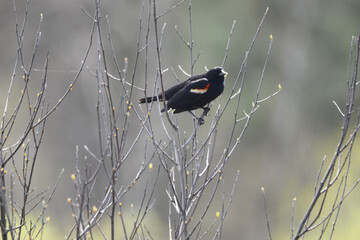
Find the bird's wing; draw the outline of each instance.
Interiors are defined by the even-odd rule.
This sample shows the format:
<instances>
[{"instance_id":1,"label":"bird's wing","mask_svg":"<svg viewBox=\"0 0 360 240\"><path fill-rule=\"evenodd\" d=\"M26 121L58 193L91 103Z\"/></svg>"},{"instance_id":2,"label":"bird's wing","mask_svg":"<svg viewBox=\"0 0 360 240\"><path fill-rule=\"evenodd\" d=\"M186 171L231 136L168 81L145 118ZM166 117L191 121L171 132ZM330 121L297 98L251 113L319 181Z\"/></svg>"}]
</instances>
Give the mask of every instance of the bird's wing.
<instances>
[{"instance_id":1,"label":"bird's wing","mask_svg":"<svg viewBox=\"0 0 360 240\"><path fill-rule=\"evenodd\" d=\"M194 81L204 78L205 78L206 74L205 72L205 74L201 74L193 76L188 79L188 81L192 81L190 82Z\"/></svg>"},{"instance_id":2,"label":"bird's wing","mask_svg":"<svg viewBox=\"0 0 360 240\"><path fill-rule=\"evenodd\" d=\"M176 85L166 90L165 93L166 99L170 99L173 96L179 91L186 87L189 83L190 84L197 82L199 80L206 79L205 76L205 74L199 74L201 75L196 75L191 77L187 80Z\"/></svg>"},{"instance_id":3,"label":"bird's wing","mask_svg":"<svg viewBox=\"0 0 360 240\"><path fill-rule=\"evenodd\" d=\"M166 90L165 93L166 100L168 100L169 99L179 91L185 87L188 82L188 80L183 82L182 82ZM160 92L160 95L162 99L162 94Z\"/></svg>"},{"instance_id":4,"label":"bird's wing","mask_svg":"<svg viewBox=\"0 0 360 240\"><path fill-rule=\"evenodd\" d=\"M171 87L165 91L165 96L166 100L170 99L173 96L179 91L185 87L190 82L194 82L202 78L205 78L205 74L199 74L201 75L196 75L192 77L191 77L187 80ZM157 100L157 97L148 97L147 99L143 98L139 100L139 103L142 103L149 102ZM163 97L161 91L160 91L158 95L159 100L163 100Z\"/></svg>"},{"instance_id":5,"label":"bird's wing","mask_svg":"<svg viewBox=\"0 0 360 240\"><path fill-rule=\"evenodd\" d=\"M172 109L181 108L185 108L189 106L196 105L196 102L203 98L203 94L207 92L210 85L210 83L206 78L202 78L197 80L189 82L188 83L185 87L180 90L175 94L168 100L168 108L174 108Z\"/></svg>"},{"instance_id":6,"label":"bird's wing","mask_svg":"<svg viewBox=\"0 0 360 240\"><path fill-rule=\"evenodd\" d=\"M183 89L184 91L199 95L206 93L210 85L210 83L207 78L202 78L197 80L189 82Z\"/></svg>"}]
</instances>

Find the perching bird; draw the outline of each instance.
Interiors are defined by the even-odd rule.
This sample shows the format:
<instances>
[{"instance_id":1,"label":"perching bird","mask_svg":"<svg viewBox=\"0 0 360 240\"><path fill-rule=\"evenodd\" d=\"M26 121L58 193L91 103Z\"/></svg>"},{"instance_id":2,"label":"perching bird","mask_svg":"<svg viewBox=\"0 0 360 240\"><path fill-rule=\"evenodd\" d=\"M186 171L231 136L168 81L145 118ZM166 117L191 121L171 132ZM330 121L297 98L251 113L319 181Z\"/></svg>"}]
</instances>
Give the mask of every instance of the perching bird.
<instances>
[{"instance_id":1,"label":"perching bird","mask_svg":"<svg viewBox=\"0 0 360 240\"><path fill-rule=\"evenodd\" d=\"M215 99L223 92L224 88L224 80L227 74L222 67L216 67L203 74L194 76L185 81L174 86L165 91L165 98L167 102L166 105L168 110L172 110L174 114L183 112L188 111L198 120L200 125L204 123L203 116L207 115L207 114L210 109L204 106L209 103ZM162 94L159 94L157 98L156 96L144 98L139 99L139 103L144 103L158 100L162 101L163 99ZM191 111L199 108L202 108L204 111L201 117L197 118ZM163 108L162 111L166 111Z\"/></svg>"}]
</instances>

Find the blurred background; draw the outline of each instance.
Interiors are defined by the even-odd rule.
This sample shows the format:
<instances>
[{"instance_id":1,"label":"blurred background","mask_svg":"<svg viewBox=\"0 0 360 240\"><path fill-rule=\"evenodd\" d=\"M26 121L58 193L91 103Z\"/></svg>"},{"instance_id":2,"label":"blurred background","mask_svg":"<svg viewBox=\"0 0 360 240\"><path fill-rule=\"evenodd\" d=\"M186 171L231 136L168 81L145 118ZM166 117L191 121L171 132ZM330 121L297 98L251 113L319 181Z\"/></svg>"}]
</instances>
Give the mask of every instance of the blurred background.
<instances>
[{"instance_id":1,"label":"blurred background","mask_svg":"<svg viewBox=\"0 0 360 240\"><path fill-rule=\"evenodd\" d=\"M225 221L223 239L267 239L266 221L261 187L265 188L273 239L289 239L291 235L291 201L296 197L294 222L296 227L310 203L318 170L323 157L331 158L339 138L342 118L332 101L336 101L340 107L344 107L349 50L352 36L357 35L360 28L360 2L355 0L318 0L228 0L218 1L192 0L192 20L194 47L194 56L201 52L193 73L198 74L216 65L221 65L232 24L236 21L227 60L224 67L228 74L224 96L229 96L232 84L235 80L245 54L267 7L269 11L249 58L243 100L240 109L249 110L260 78L271 33L274 39L266 72L261 98L276 92L280 83L283 89L278 95L262 104L256 113L244 138L226 167L227 194L230 192L237 168L241 172L230 212ZM52 186L61 169L65 168L65 174L59 185L53 201L46 213L52 218L45 232L53 239L61 239L68 234L73 222L67 198L74 195L71 177L75 167L75 147L79 145L81 157L85 156L84 144L95 149L98 145L96 114L95 110L97 89L96 80L90 71L84 70L69 96L55 114L48 120L43 143L35 173L34 185L40 189ZM64 0L60 1L30 0L28 16L23 47L26 65L30 60L40 16L44 15L40 45L35 64L30 90L36 92L38 88L46 55L49 50L48 100L52 106L63 94L73 79L88 46L92 20L81 10L80 6L90 13L94 13L94 1ZM136 52L136 45L142 0L122 0L118 1L102 1L101 6L104 37L107 32L104 16L109 16L112 38L120 66L124 67L123 59L127 57L129 61L128 74L132 74ZM187 77L177 68L178 64L189 73L190 60L189 51L176 33L175 25L185 39L189 39L189 24L188 1L160 19L159 26L166 24L162 54L162 68L173 68L182 81ZM12 0L0 0L0 109L3 109L17 53L17 44ZM358 224L360 192L356 189L342 208L334 239L357 239L360 234ZM161 203L166 203L166 196L158 198L153 211L147 218L158 224L154 235L155 239L167 239L167 207L161 207ZM234 119L231 105L223 117L218 138L225 138L228 133L226 128ZM355 148L349 185L360 176L358 152ZM135 84L143 86L144 57L141 56L135 78ZM149 63L149 77L155 78L156 60L152 44ZM172 0L157 1L159 14L165 11L178 2ZM23 21L25 5L24 1L15 1L19 25ZM96 70L96 48L92 48L86 65L92 70ZM167 88L177 81L169 70L165 75ZM20 92L23 82L19 71L14 91ZM122 92L120 84L114 79L113 94ZM177 117L185 122L191 123L190 115L185 113ZM114 74L116 69L109 51L108 62ZM144 12L144 29L146 25L147 1ZM141 92L135 91L134 102L141 96ZM141 156L134 156L134 163L140 161ZM165 187L167 178L161 178L162 183ZM20 137L22 128L16 129ZM208 123L201 128L209 128ZM165 194L160 188L159 194Z\"/></svg>"}]
</instances>

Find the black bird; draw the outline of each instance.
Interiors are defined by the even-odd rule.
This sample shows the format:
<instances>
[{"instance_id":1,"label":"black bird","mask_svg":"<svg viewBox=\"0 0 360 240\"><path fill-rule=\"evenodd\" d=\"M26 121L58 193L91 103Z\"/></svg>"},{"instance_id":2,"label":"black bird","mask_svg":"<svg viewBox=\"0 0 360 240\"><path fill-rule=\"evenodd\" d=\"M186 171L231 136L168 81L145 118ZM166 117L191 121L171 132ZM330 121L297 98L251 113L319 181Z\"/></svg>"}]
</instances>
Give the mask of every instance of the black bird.
<instances>
[{"instance_id":1,"label":"black bird","mask_svg":"<svg viewBox=\"0 0 360 240\"><path fill-rule=\"evenodd\" d=\"M222 67L216 67L203 74L198 75L191 77L187 80L172 87L165 91L165 98L167 102L166 106L168 110L172 110L174 114L183 112L188 111L198 120L200 125L204 124L203 116L207 115L210 110L210 108L204 106L209 103L215 99L223 92L224 88L224 80L227 74ZM157 98L156 96L144 98L139 99L139 103L145 103L153 101L157 101L158 98L162 102L163 98L162 94L159 94ZM199 108L202 108L204 111L200 118L197 118L191 111ZM162 111L166 111L163 108Z\"/></svg>"}]
</instances>

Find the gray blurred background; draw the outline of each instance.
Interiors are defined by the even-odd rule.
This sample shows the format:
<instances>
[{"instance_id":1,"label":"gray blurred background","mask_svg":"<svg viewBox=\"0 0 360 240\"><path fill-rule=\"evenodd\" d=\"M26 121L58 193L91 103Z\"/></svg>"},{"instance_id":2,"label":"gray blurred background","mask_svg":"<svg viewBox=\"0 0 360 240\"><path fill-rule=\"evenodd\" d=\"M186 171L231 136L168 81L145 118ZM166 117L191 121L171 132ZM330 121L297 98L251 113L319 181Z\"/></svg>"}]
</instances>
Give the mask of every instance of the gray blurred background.
<instances>
[{"instance_id":1,"label":"gray blurred background","mask_svg":"<svg viewBox=\"0 0 360 240\"><path fill-rule=\"evenodd\" d=\"M349 47L353 35L357 35L360 28L360 2L355 0L336 1L312 0L228 0L218 1L192 0L193 35L195 54L202 52L194 70L195 74L202 73L205 65L209 68L221 64L232 23L236 21L228 58L224 67L228 74L224 95L228 96L245 54L266 8L270 9L248 62L246 88L241 109L249 109L259 81L271 33L274 38L261 96L265 97L276 91L280 82L282 90L278 95L260 106L243 140L226 168L227 194L231 190L232 182L238 168L240 176L230 212L224 225L224 239L267 239L266 222L261 187L265 187L273 239L290 239L291 200L296 196L295 227L301 218L311 199L317 172L324 155L332 156L338 140L342 119L332 101L336 101L340 107L344 105ZM65 174L59 185L52 204L47 211L51 221L46 231L54 239L62 239L69 231L72 224L71 210L65 199L74 195L70 174L74 173L76 144L80 147L80 154L85 155L83 145L97 147L96 97L96 79L85 69L70 95L56 113L48 120L43 145L39 157L34 185L41 189L52 186L61 169L65 168ZM63 0L59 1L31 0L30 4L24 43L25 62L30 60L40 14L44 15L41 41L34 67L40 70L44 64L46 52L50 53L48 80L48 99L52 105L60 98L72 80L88 45L92 20L81 11L80 5L90 13L94 12L94 1ZM113 42L121 67L126 56L129 60L129 75L133 70L141 4L140 0L102 1L102 17L109 16ZM188 3L186 2L174 11L159 20L160 27L166 21L162 68L173 67L181 80L186 78L176 66L180 64L189 73L189 53L175 31L175 25L185 38L189 39ZM17 48L12 2L8 0L0 0L0 110L3 106L13 69ZM360 209L358 188L342 208L334 239L356 239L360 234L358 217ZM161 203L166 203L166 197L158 197L154 210L148 217L152 221L158 223L158 229L154 229L156 239L167 238L167 207L161 207ZM139 69L135 77L135 84L143 86L144 57L139 60ZM158 1L158 13L164 12L177 2L172 0ZM359 166L355 151L350 183L359 176ZM25 1L16 1L18 20L22 25ZM150 76L155 77L156 59L152 49L149 60ZM231 105L223 117L224 128L234 120ZM29 86L31 91L37 92L41 71L33 72L34 85ZM96 69L95 47L86 65L92 70ZM170 71L163 75L169 79L164 85L171 86L176 82ZM113 93L121 92L121 85L114 80ZM184 113L179 119L191 122L190 115ZM109 63L111 71L116 72L109 52ZM219 138L226 137L226 130L220 129ZM136 90L133 102L142 94ZM16 78L19 84L23 84L20 73ZM107 25L103 24L104 37L107 32ZM21 85L16 85L14 91L20 91Z\"/></svg>"}]
</instances>

